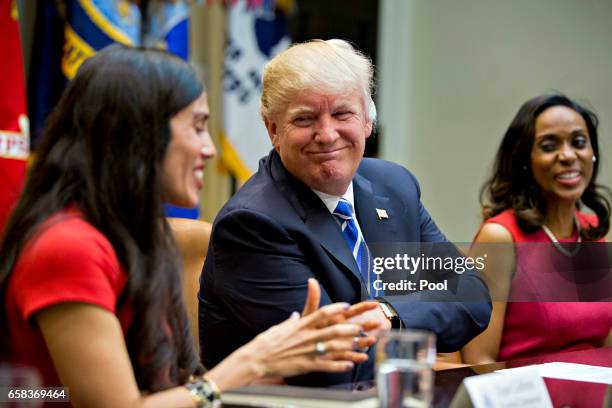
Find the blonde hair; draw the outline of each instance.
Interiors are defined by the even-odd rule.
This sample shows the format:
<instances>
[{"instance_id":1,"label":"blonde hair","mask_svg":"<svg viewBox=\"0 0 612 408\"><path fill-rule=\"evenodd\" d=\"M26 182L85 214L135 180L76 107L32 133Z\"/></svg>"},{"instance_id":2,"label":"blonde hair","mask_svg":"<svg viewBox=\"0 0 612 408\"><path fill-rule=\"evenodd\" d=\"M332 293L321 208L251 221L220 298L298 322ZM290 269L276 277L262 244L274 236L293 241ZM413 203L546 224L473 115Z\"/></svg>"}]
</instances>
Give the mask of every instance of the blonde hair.
<instances>
[{"instance_id":1,"label":"blonde hair","mask_svg":"<svg viewBox=\"0 0 612 408\"><path fill-rule=\"evenodd\" d=\"M298 93L306 89L316 89L326 93L334 93L341 94L351 90L362 92L365 110L368 120L375 122L376 118L376 108L371 95L373 84L373 67L369 58L352 47L348 42L338 39L323 40L317 39L306 42L296 44L278 55L265 65L263 75L263 90L260 102L260 110L263 117L268 118L282 111Z\"/></svg>"}]
</instances>

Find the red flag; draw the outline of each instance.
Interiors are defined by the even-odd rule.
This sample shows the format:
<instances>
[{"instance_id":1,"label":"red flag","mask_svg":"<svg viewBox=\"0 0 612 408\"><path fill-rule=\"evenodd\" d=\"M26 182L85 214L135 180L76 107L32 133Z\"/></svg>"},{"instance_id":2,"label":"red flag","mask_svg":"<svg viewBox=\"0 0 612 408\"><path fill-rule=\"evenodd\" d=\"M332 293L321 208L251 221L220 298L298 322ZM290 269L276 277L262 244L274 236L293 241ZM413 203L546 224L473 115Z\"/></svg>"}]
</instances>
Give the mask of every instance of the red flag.
<instances>
[{"instance_id":1,"label":"red flag","mask_svg":"<svg viewBox=\"0 0 612 408\"><path fill-rule=\"evenodd\" d=\"M16 0L0 0L0 52L0 104L0 232L2 231L10 212L17 200L22 187L26 169L26 162L29 152L29 126L26 109L24 74L22 55L19 34L18 14Z\"/></svg>"}]
</instances>

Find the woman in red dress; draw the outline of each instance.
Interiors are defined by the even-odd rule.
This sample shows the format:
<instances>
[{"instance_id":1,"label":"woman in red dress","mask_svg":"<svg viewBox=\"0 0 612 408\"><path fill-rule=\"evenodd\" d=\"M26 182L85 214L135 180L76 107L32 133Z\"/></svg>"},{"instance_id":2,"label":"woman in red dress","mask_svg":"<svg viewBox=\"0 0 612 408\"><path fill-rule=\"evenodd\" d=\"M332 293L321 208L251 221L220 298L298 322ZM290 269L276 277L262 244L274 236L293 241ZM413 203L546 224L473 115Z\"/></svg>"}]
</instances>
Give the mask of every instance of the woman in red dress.
<instances>
[{"instance_id":1,"label":"woman in red dress","mask_svg":"<svg viewBox=\"0 0 612 408\"><path fill-rule=\"evenodd\" d=\"M484 223L477 234L472 250L474 257L489 252L497 255L489 259L484 275L494 300L492 317L488 329L462 349L463 362L474 364L509 360L558 352L600 347L610 343L612 326L612 307L605 300L612 301L612 279L607 263L601 269L593 268L594 262L602 261L604 257L591 256L599 250L588 242L603 241L610 227L610 190L596 183L601 158L599 152L596 115L562 94L540 95L525 102L513 120L500 145L493 168L493 174L482 189ZM595 215L588 215L582 211L587 206Z\"/></svg>"},{"instance_id":2,"label":"woman in red dress","mask_svg":"<svg viewBox=\"0 0 612 408\"><path fill-rule=\"evenodd\" d=\"M375 338L359 336L361 331L373 328L372 323L349 324L346 319L378 306L372 303L330 305L318 310L320 292L316 281L304 282L309 294L302 319L298 313L264 332L204 374L192 341L181 291L179 255L163 211L162 202L188 207L196 206L204 166L216 152L207 130L209 113L206 95L193 69L185 62L162 51L130 48L117 45L106 48L83 63L50 117L24 191L3 236L0 249L0 357L12 363L36 367L46 387L68 387L71 405L81 407L209 407L219 405L219 392L256 381L269 381L310 371L345 371L368 358L358 348L371 345Z\"/></svg>"}]
</instances>

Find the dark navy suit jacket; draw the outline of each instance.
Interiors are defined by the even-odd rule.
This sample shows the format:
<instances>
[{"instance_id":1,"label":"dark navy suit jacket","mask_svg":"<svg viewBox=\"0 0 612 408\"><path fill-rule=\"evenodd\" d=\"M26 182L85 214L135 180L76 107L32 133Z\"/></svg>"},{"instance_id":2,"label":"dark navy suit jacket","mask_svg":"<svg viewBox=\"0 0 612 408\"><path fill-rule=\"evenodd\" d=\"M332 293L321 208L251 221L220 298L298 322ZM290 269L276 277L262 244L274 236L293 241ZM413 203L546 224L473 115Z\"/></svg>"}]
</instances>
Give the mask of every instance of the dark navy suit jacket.
<instances>
[{"instance_id":1,"label":"dark navy suit jacket","mask_svg":"<svg viewBox=\"0 0 612 408\"><path fill-rule=\"evenodd\" d=\"M201 350L204 366L211 368L233 351L267 328L288 318L292 311L301 311L306 296L307 279L314 276L322 286L322 305L335 302L355 303L367 298L367 291L338 224L323 203L308 187L288 173L276 152L272 152L261 160L258 172L231 198L215 219L207 257L201 278L199 315ZM421 203L419 187L413 175L401 166L381 160L364 158L353 180L355 207L358 220L366 242L447 242ZM438 351L455 351L487 327L491 309L487 288L471 270L461 276L459 292L469 292L472 302L462 301L461 293L422 292L406 296L390 296L385 298L396 310L407 327L426 329L436 333ZM371 379L373 374L373 357L371 353L369 362L356 366L352 373L311 375L300 379L300 384L321 385ZM376 208L387 210L388 219L378 219ZM454 255L461 256L453 246Z\"/></svg>"}]
</instances>

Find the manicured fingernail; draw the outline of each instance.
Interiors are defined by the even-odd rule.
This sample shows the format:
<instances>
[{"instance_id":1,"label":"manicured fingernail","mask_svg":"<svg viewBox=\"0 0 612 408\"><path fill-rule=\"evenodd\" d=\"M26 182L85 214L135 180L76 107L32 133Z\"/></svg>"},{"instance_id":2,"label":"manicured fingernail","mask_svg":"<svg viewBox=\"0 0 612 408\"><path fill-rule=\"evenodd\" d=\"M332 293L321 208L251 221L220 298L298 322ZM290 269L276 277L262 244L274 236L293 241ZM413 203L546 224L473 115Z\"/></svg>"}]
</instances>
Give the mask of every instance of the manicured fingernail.
<instances>
[{"instance_id":1,"label":"manicured fingernail","mask_svg":"<svg viewBox=\"0 0 612 408\"><path fill-rule=\"evenodd\" d=\"M347 370L350 369L354 368L354 363L352 362L347 362L346 364L345 362L345 367Z\"/></svg>"},{"instance_id":2,"label":"manicured fingernail","mask_svg":"<svg viewBox=\"0 0 612 408\"><path fill-rule=\"evenodd\" d=\"M352 350L358 352L362 349L361 348L359 344L360 337L357 336L353 338L352 346Z\"/></svg>"},{"instance_id":3,"label":"manicured fingernail","mask_svg":"<svg viewBox=\"0 0 612 408\"><path fill-rule=\"evenodd\" d=\"M348 303L342 303L343 306L346 311L350 306L350 304Z\"/></svg>"},{"instance_id":4,"label":"manicured fingernail","mask_svg":"<svg viewBox=\"0 0 612 408\"><path fill-rule=\"evenodd\" d=\"M293 320L299 319L300 315L300 313L296 311L295 311L290 315L290 319Z\"/></svg>"}]
</instances>

